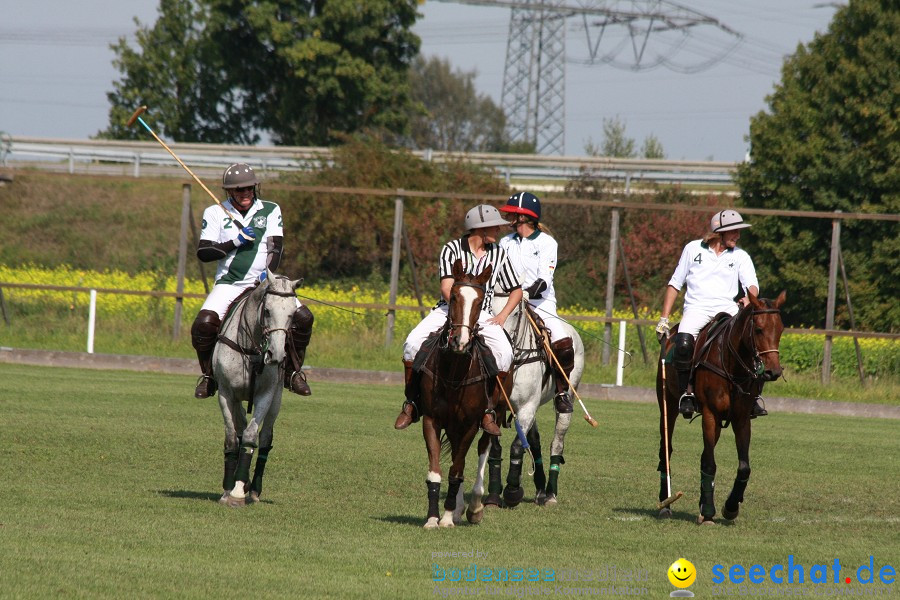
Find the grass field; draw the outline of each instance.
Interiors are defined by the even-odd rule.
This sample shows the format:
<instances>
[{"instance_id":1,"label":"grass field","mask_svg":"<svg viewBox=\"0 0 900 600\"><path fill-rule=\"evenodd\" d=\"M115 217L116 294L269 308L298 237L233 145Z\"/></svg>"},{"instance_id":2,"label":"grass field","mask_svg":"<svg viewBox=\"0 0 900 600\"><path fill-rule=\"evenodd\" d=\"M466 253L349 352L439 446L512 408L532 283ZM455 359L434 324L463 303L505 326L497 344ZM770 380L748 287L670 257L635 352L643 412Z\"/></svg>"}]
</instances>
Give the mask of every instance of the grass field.
<instances>
[{"instance_id":1,"label":"grass field","mask_svg":"<svg viewBox=\"0 0 900 600\"><path fill-rule=\"evenodd\" d=\"M656 520L656 407L608 402L592 408L602 425L596 430L577 420L568 438L560 482L560 504L551 510L524 503L518 509L489 511L481 525L434 531L421 530L426 510L424 445L417 426L400 433L390 427L400 402L400 388L316 383L313 397L285 396L261 503L237 511L219 506L222 460L222 421L215 401L192 399L193 377L141 373L68 370L0 364L5 482L0 520L0 568L3 597L146 597L195 598L231 595L318 598L418 598L457 595L467 588L433 581L435 568L448 574L455 568L554 569L557 581L547 584L468 584L481 595L570 594L581 588L619 586L652 598L666 597L673 589L665 573L680 556L693 562L699 575L691 589L699 598L713 595L712 570L716 565L770 566L792 562L805 566L807 579L814 565L842 564L841 578L874 559L877 583L830 584L842 590L869 590L898 596L897 584L878 584L877 571L884 565L900 566L900 479L895 475L900 446L896 421L780 414L754 422L753 473L740 517L732 524L701 528L694 524L699 485L700 425L679 421L674 440L673 474L677 489L686 491L671 520ZM732 433L726 430L720 443L718 504L720 511L736 468ZM560 581L570 569L607 578L606 583ZM447 558L438 552L480 553L473 557ZM770 588L822 589L806 580L806 584ZM539 423L549 433L551 415L544 411ZM504 447L513 440L510 431L503 431ZM468 481L476 460L470 456Z\"/></svg>"}]
</instances>

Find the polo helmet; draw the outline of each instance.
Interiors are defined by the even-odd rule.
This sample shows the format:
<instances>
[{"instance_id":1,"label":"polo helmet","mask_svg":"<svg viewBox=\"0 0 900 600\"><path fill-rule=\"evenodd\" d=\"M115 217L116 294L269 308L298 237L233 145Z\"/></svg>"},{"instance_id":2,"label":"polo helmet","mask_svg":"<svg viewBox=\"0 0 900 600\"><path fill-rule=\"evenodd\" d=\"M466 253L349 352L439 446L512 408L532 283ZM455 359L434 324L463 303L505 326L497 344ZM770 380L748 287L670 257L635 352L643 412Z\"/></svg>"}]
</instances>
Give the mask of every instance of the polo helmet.
<instances>
[{"instance_id":1,"label":"polo helmet","mask_svg":"<svg viewBox=\"0 0 900 600\"><path fill-rule=\"evenodd\" d=\"M713 215L710 222L710 228L713 233L719 233L732 230L747 228L751 227L751 224L745 223L739 213L730 209L720 211Z\"/></svg>"},{"instance_id":2,"label":"polo helmet","mask_svg":"<svg viewBox=\"0 0 900 600\"><path fill-rule=\"evenodd\" d=\"M498 210L492 206L483 204L474 207L468 211L465 217L465 230L470 231L476 229L495 226L508 226L509 222L503 219Z\"/></svg>"},{"instance_id":3,"label":"polo helmet","mask_svg":"<svg viewBox=\"0 0 900 600\"><path fill-rule=\"evenodd\" d=\"M510 213L521 214L531 217L539 222L541 215L541 203L537 196L529 192L520 192L513 195L509 198L504 206L500 208L501 211Z\"/></svg>"},{"instance_id":4,"label":"polo helmet","mask_svg":"<svg viewBox=\"0 0 900 600\"><path fill-rule=\"evenodd\" d=\"M223 174L222 187L227 190L258 185L259 182L252 168L247 163L235 163L226 168Z\"/></svg>"}]
</instances>

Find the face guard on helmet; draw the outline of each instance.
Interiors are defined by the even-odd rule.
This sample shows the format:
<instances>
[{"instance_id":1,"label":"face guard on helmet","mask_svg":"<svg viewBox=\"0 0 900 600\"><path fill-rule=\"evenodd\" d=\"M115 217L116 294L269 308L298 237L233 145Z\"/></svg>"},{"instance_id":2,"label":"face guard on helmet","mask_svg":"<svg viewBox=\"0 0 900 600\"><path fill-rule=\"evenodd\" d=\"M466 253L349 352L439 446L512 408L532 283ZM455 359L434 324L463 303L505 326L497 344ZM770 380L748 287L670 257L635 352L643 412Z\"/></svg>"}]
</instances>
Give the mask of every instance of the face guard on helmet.
<instances>
[{"instance_id":1,"label":"face guard on helmet","mask_svg":"<svg viewBox=\"0 0 900 600\"><path fill-rule=\"evenodd\" d=\"M713 233L718 233L751 227L751 224L744 222L741 216L738 212L729 209L718 212L711 219L710 224L710 228Z\"/></svg>"},{"instance_id":2,"label":"face guard on helmet","mask_svg":"<svg viewBox=\"0 0 900 600\"><path fill-rule=\"evenodd\" d=\"M239 188L253 187L253 200L256 201L259 182L252 168L247 163L236 163L231 165L224 171L222 181L222 186L226 191L226 195L233 200L233 191Z\"/></svg>"},{"instance_id":3,"label":"face guard on helmet","mask_svg":"<svg viewBox=\"0 0 900 600\"><path fill-rule=\"evenodd\" d=\"M541 214L541 204L539 199L535 195L528 192L521 192L510 197L505 205L499 209L501 211L526 216L536 223L540 220Z\"/></svg>"}]
</instances>

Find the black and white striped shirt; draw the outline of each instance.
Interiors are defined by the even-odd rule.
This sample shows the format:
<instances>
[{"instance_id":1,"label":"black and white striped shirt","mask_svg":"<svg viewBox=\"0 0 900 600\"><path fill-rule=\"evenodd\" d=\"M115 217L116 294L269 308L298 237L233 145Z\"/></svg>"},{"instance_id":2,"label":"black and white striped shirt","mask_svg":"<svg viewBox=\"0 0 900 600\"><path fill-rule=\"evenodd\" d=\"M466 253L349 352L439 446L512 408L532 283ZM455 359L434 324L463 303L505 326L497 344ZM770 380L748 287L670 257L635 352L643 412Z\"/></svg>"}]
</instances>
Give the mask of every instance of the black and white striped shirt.
<instances>
[{"instance_id":1,"label":"black and white striped shirt","mask_svg":"<svg viewBox=\"0 0 900 600\"><path fill-rule=\"evenodd\" d=\"M489 265L493 265L493 271L487 286L484 300L482 306L482 310L490 312L495 286L499 282L501 288L506 294L522 286L518 275L510 262L507 252L497 244L485 244L485 255L478 260L470 249L468 241L469 235L460 238L452 240L444 245L441 251L439 259L439 272L441 280L448 277L452 278L452 267L456 260L460 260L465 272L472 275L478 275ZM446 304L442 298L438 305Z\"/></svg>"}]
</instances>

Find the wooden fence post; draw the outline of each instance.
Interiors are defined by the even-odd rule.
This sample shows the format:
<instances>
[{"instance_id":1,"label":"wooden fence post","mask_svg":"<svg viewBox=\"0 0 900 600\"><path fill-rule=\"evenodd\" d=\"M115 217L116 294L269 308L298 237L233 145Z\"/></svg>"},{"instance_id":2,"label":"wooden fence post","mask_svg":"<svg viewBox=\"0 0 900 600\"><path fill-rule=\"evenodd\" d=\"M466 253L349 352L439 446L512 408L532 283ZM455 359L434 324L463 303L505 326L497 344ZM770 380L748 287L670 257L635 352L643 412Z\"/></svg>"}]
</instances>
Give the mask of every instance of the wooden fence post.
<instances>
[{"instance_id":1,"label":"wooden fence post","mask_svg":"<svg viewBox=\"0 0 900 600\"><path fill-rule=\"evenodd\" d=\"M610 319L613 315L614 299L614 293L616 274L619 228L619 208L613 208L612 211L608 266L605 312L605 316ZM607 321L604 326L604 330L602 354L602 365L608 365L610 361L610 356L612 325L611 321ZM620 201L616 198L615 202Z\"/></svg>"},{"instance_id":2,"label":"wooden fence post","mask_svg":"<svg viewBox=\"0 0 900 600\"><path fill-rule=\"evenodd\" d=\"M390 283L390 297L389 302L392 306L396 304L398 291L400 250L402 236L404 204L402 196L395 199L395 212L393 238L391 270ZM393 333L395 321L395 309L391 308L387 314L387 326L386 330L385 347L390 346L393 341Z\"/></svg>"},{"instance_id":3,"label":"wooden fence post","mask_svg":"<svg viewBox=\"0 0 900 600\"><path fill-rule=\"evenodd\" d=\"M185 271L187 248L187 242L190 213L190 208L191 188L190 184L183 184L182 205L177 273L177 277L176 290L177 294L174 312L173 341L177 341L180 335L180 331L182 319L183 299Z\"/></svg>"},{"instance_id":4,"label":"wooden fence post","mask_svg":"<svg viewBox=\"0 0 900 600\"><path fill-rule=\"evenodd\" d=\"M832 233L828 289L825 330L830 330L834 328L835 301L838 265L840 250L840 238L841 220L836 218L832 222L833 229ZM826 334L823 356L822 371L822 383L826 385L830 384L832 345L832 336ZM836 213L843 212L837 209Z\"/></svg>"}]
</instances>

